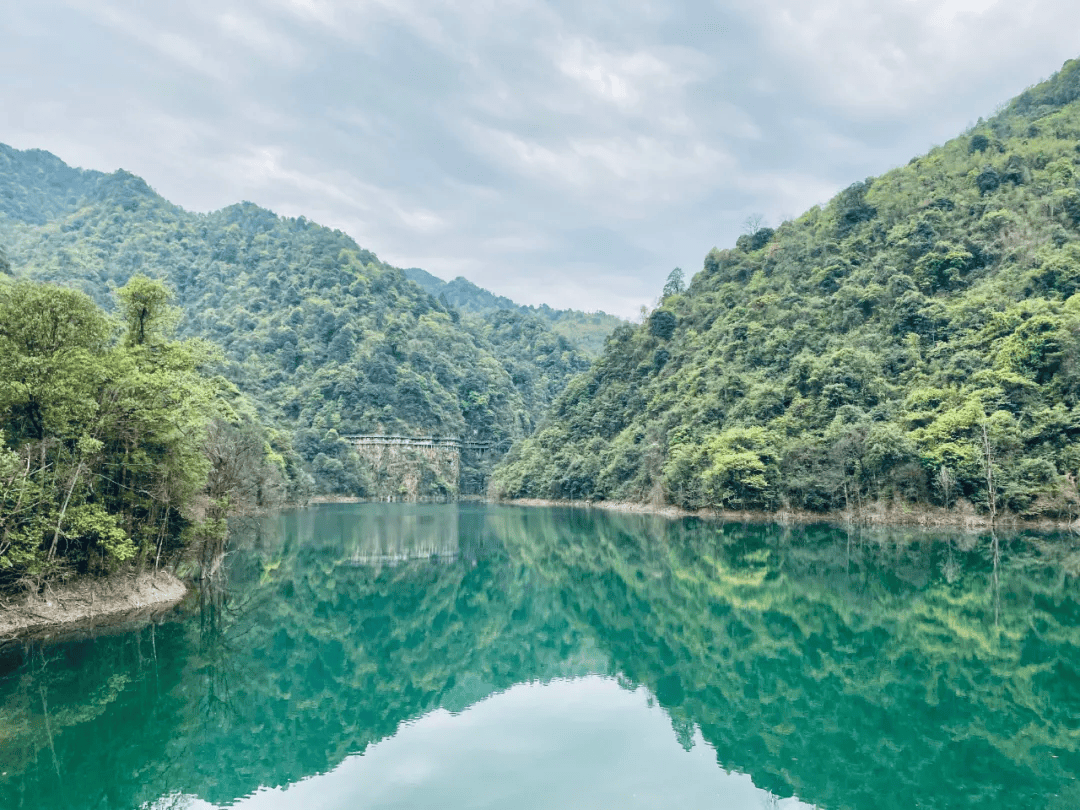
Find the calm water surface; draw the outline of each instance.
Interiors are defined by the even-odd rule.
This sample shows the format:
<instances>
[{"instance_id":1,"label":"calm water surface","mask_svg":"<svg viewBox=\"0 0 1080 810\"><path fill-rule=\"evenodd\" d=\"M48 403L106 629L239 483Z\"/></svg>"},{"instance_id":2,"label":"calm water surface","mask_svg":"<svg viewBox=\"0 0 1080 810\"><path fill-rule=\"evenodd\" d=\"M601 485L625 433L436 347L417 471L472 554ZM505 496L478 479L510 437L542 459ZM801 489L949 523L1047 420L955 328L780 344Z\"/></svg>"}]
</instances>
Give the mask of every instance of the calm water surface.
<instances>
[{"instance_id":1,"label":"calm water surface","mask_svg":"<svg viewBox=\"0 0 1080 810\"><path fill-rule=\"evenodd\" d=\"M865 531L678 521L586 511L464 505L329 505L272 516L237 528L224 584L148 621L71 638L9 643L0 649L0 808L304 808L830 808L1080 808L1080 552L1071 540Z\"/></svg>"}]
</instances>

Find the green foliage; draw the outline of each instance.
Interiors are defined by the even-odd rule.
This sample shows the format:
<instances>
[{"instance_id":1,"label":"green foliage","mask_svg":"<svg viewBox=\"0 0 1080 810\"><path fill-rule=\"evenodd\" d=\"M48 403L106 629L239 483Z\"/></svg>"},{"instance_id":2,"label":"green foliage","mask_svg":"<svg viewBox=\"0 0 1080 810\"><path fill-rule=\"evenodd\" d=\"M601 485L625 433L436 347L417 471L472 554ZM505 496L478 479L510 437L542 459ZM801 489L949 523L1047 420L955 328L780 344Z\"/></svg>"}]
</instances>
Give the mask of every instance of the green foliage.
<instances>
[{"instance_id":1,"label":"green foliage","mask_svg":"<svg viewBox=\"0 0 1080 810\"><path fill-rule=\"evenodd\" d=\"M668 276L662 292L662 299L668 298L669 296L682 294L685 290L684 274L681 268L675 267Z\"/></svg>"},{"instance_id":2,"label":"green foliage","mask_svg":"<svg viewBox=\"0 0 1080 810\"><path fill-rule=\"evenodd\" d=\"M7 429L16 440L27 438L41 440L48 435L71 439L95 409L93 395L102 375L92 360L102 353L111 332L111 326L106 317L86 295L73 290L62 290L24 282L0 283L0 398L0 413L7 414Z\"/></svg>"},{"instance_id":3,"label":"green foliage","mask_svg":"<svg viewBox=\"0 0 1080 810\"><path fill-rule=\"evenodd\" d=\"M117 293L126 330L125 339L130 346L157 345L171 334L180 318L180 312L169 305L171 293L162 282L152 280L141 274L136 274L130 278L124 286Z\"/></svg>"},{"instance_id":4,"label":"green foliage","mask_svg":"<svg viewBox=\"0 0 1080 810\"><path fill-rule=\"evenodd\" d=\"M557 334L567 339L572 346L593 358L601 352L606 338L623 320L603 312L587 313L577 310L553 309L547 305L535 306L519 305L504 296L497 296L460 276L447 283L419 268L412 268L404 270L405 276L434 296L446 307L452 311L475 315L486 315L501 311L514 311L538 318Z\"/></svg>"},{"instance_id":5,"label":"green foliage","mask_svg":"<svg viewBox=\"0 0 1080 810\"><path fill-rule=\"evenodd\" d=\"M540 429L511 453L494 478L503 494L598 499L666 499L682 506L843 509L874 501L1072 519L1080 513L1075 484L1080 469L1080 222L1080 105L1075 90L1080 68L1070 61L1052 80L1025 93L989 122L898 169L850 186L829 203L756 238L760 228L740 237L735 250L711 250L685 294L669 295L640 327L616 330L593 369L569 385ZM752 446L735 440L742 430L764 438Z\"/></svg>"},{"instance_id":6,"label":"green foliage","mask_svg":"<svg viewBox=\"0 0 1080 810\"><path fill-rule=\"evenodd\" d=\"M662 309L658 309L652 313L649 319L649 324L650 334L655 337L665 340L669 339L675 332L676 322L676 315L670 311Z\"/></svg>"},{"instance_id":7,"label":"green foliage","mask_svg":"<svg viewBox=\"0 0 1080 810\"><path fill-rule=\"evenodd\" d=\"M501 447L526 434L571 375L585 368L584 358L557 333L566 325L615 322L610 316L506 306L499 300L478 319L465 318L340 233L300 219L284 219L246 202L208 215L190 214L158 197L142 180L126 172L103 175L72 170L45 152L19 152L4 147L0 155L11 171L0 175L0 199L26 200L0 216L0 241L9 246L18 276L76 287L107 309L113 306L111 290L120 288L118 315L132 349L142 346L151 354L176 331L181 338L204 338L221 349L211 367L254 403L253 422L271 426L283 453L298 454L298 468L287 473L294 489L309 484L322 492L361 496L372 494L371 478L345 435L376 433L453 436L493 442ZM423 472L423 495L444 495L434 467ZM469 469L470 480L479 487L487 471Z\"/></svg>"},{"instance_id":8,"label":"green foliage","mask_svg":"<svg viewBox=\"0 0 1080 810\"><path fill-rule=\"evenodd\" d=\"M0 143L0 214L16 221L40 225L55 217L75 210L79 200L92 190L102 176L99 172L84 171L69 167L52 154L41 150L19 151Z\"/></svg>"},{"instance_id":9,"label":"green foliage","mask_svg":"<svg viewBox=\"0 0 1080 810\"><path fill-rule=\"evenodd\" d=\"M117 342L112 322L83 292L24 281L0 282L0 587L25 577L107 570L134 558L159 560L179 550L185 531L199 523L199 499L234 496L241 504L272 501L265 490L284 487L285 471L266 468L265 439L259 433L256 450L238 467L260 482L261 492L251 497L230 481L223 454L213 454L211 425L240 418L230 399L236 392L224 379L206 376L202 369L219 358L201 341L172 342L165 339L161 328L168 320L166 287L138 275L116 295L125 304L126 328Z\"/></svg>"},{"instance_id":10,"label":"green foliage","mask_svg":"<svg viewBox=\"0 0 1080 810\"><path fill-rule=\"evenodd\" d=\"M775 439L762 427L736 428L728 429L701 442L686 435L673 434L670 444L669 456L664 468L665 479L672 482L673 488L694 487L694 491L679 491L676 496L681 503L699 506L714 505L730 508L773 506L766 501L769 492L775 488L779 457L775 448Z\"/></svg>"},{"instance_id":11,"label":"green foliage","mask_svg":"<svg viewBox=\"0 0 1080 810\"><path fill-rule=\"evenodd\" d=\"M573 345L569 339L553 331L537 316L518 311L499 309L480 316L466 319L466 325L480 338L486 341L509 377L515 389L520 393L528 419L526 430L531 432L539 415L545 412L565 387L569 379L587 369L590 365L587 356Z\"/></svg>"}]
</instances>

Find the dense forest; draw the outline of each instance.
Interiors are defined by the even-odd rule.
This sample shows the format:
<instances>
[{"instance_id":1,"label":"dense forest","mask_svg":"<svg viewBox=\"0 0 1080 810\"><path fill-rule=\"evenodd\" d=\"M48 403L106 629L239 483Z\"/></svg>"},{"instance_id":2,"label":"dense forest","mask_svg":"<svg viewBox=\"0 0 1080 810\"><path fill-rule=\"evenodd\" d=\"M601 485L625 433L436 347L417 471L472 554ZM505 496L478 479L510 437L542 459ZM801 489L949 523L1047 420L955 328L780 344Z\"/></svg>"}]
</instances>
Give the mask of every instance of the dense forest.
<instances>
[{"instance_id":1,"label":"dense forest","mask_svg":"<svg viewBox=\"0 0 1080 810\"><path fill-rule=\"evenodd\" d=\"M711 250L687 289L675 272L659 305L640 326L619 326L591 370L571 383L536 434L514 449L496 478L503 495L557 498L656 500L691 508L853 510L870 505L1073 519L1080 513L1080 216L1080 62L1072 62L963 135L882 176L854 183L826 204L778 226L751 229L729 250Z\"/></svg>"},{"instance_id":2,"label":"dense forest","mask_svg":"<svg viewBox=\"0 0 1080 810\"><path fill-rule=\"evenodd\" d=\"M104 573L133 558L143 565L174 561L174 553L185 547L202 567L223 548L225 516L287 499L298 478L297 458L254 422L249 405L226 379L206 372L218 360L215 348L200 340L173 341L171 333L178 317L165 285L137 274L116 292L119 318L111 318L83 292L49 285L0 279L0 590L19 582L38 585L48 577L76 572Z\"/></svg>"},{"instance_id":3,"label":"dense forest","mask_svg":"<svg viewBox=\"0 0 1080 810\"><path fill-rule=\"evenodd\" d=\"M210 370L231 382L254 403L255 421L277 432L284 451L297 453L310 491L362 496L372 491L370 476L343 435L370 433L453 436L507 444L530 433L540 417L571 376L588 368L588 356L539 316L519 308L498 308L467 322L456 308L438 300L342 233L299 219L283 218L247 202L208 214L192 214L166 201L139 178L122 170L111 174L73 169L49 153L0 147L0 241L9 275L79 289L108 311L114 306L112 292L138 273L167 283L182 314L178 337L207 339L221 350ZM456 484L432 478L421 495L454 495Z\"/></svg>"},{"instance_id":4,"label":"dense forest","mask_svg":"<svg viewBox=\"0 0 1080 810\"><path fill-rule=\"evenodd\" d=\"M623 320L603 312L586 313L578 310L555 309L547 305L535 306L519 305L504 296L498 296L459 276L450 282L446 282L419 268L409 268L404 271L406 276L445 304L465 313L484 316L501 311L517 312L538 317L547 323L554 332L565 337L592 357L600 354L606 339L617 327L624 324Z\"/></svg>"}]
</instances>

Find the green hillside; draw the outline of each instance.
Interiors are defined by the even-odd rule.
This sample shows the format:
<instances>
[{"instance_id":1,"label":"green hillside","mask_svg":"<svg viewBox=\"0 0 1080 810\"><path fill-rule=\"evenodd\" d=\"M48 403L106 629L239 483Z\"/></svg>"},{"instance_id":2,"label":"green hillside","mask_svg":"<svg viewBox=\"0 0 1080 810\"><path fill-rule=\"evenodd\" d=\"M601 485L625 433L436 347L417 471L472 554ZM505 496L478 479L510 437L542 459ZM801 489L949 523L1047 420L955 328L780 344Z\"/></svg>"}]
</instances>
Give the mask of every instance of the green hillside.
<instances>
[{"instance_id":1,"label":"green hillside","mask_svg":"<svg viewBox=\"0 0 1080 810\"><path fill-rule=\"evenodd\" d=\"M505 495L605 499L664 499L685 507L835 510L876 501L1072 519L1080 510L1076 479L1080 465L1080 78L1080 62L1068 62L1054 78L1025 92L990 120L897 170L855 184L797 219L741 237L733 249L711 250L687 291L670 293L642 326L618 328L590 372L572 381L537 434L514 449L496 478Z\"/></svg>"},{"instance_id":2,"label":"green hillside","mask_svg":"<svg viewBox=\"0 0 1080 810\"><path fill-rule=\"evenodd\" d=\"M362 496L370 491L351 445L340 436L365 433L459 436L501 442L527 435L565 381L588 366L586 357L527 313L513 313L485 326L468 322L346 235L300 218L283 218L247 202L207 214L190 213L158 196L143 180L123 170L108 175L72 169L49 153L0 147L0 241L14 276L79 288L106 309L114 306L111 292L139 272L168 283L183 314L180 337L206 337L224 350L220 372L253 400L262 423L283 429L322 491ZM445 482L430 480L421 495L451 494ZM522 349L521 334L531 334L529 351Z\"/></svg>"},{"instance_id":3,"label":"green hillside","mask_svg":"<svg viewBox=\"0 0 1080 810\"><path fill-rule=\"evenodd\" d=\"M444 303L466 314L483 316L502 311L514 311L540 318L554 331L594 358L601 353L606 339L617 327L626 323L621 319L603 312L588 313L578 310L553 309L547 305L535 306L518 305L510 299L490 292L459 276L450 282L446 282L419 268L409 268L404 271L407 277Z\"/></svg>"}]
</instances>

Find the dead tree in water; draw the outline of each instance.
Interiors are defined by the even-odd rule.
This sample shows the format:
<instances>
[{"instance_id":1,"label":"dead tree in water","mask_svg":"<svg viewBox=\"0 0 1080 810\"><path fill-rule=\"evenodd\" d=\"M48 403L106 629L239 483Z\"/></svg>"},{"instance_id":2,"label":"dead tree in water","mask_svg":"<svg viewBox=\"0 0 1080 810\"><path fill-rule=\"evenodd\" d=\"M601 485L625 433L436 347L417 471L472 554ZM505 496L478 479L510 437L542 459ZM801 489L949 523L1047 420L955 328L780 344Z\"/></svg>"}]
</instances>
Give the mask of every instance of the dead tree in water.
<instances>
[{"instance_id":1,"label":"dead tree in water","mask_svg":"<svg viewBox=\"0 0 1080 810\"><path fill-rule=\"evenodd\" d=\"M993 471L993 455L992 448L987 428L985 422L982 425L982 445L983 457L987 487L987 496L991 525L995 524L996 516L996 489Z\"/></svg>"}]
</instances>

